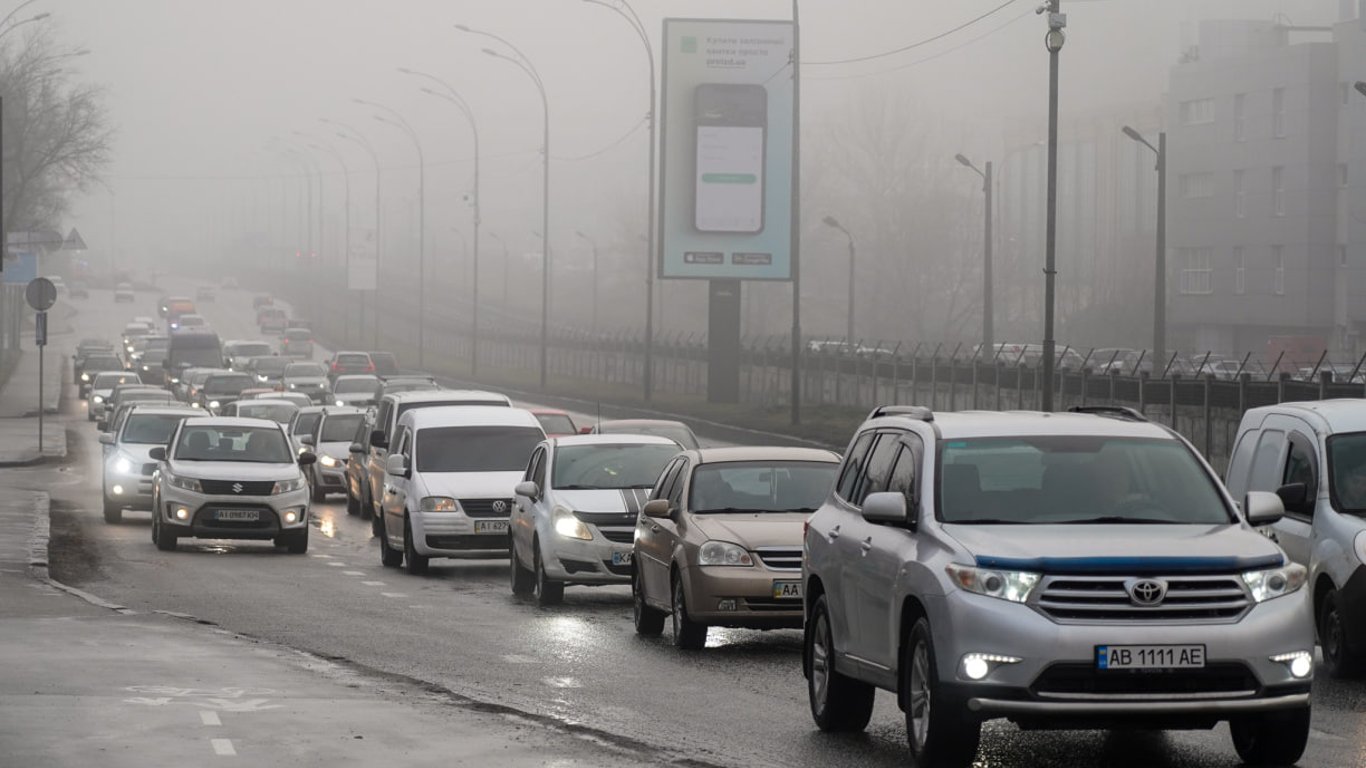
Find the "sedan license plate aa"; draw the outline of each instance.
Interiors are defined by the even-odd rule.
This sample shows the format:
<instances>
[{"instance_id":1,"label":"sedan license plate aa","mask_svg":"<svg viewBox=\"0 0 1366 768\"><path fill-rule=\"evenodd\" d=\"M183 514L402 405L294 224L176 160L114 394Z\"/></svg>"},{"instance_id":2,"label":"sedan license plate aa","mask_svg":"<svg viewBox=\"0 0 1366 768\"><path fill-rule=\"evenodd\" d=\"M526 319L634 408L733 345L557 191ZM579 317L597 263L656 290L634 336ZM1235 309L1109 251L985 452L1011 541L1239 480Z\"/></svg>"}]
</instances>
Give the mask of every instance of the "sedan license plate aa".
<instances>
[{"instance_id":1,"label":"sedan license plate aa","mask_svg":"<svg viewBox=\"0 0 1366 768\"><path fill-rule=\"evenodd\" d=\"M1204 668L1206 664L1205 655L1206 649L1205 645L1110 645L1096 647L1096 662L1098 670L1140 670L1195 669Z\"/></svg>"},{"instance_id":2,"label":"sedan license plate aa","mask_svg":"<svg viewBox=\"0 0 1366 768\"><path fill-rule=\"evenodd\" d=\"M799 581L775 581L773 584L773 599L802 599L802 583Z\"/></svg>"},{"instance_id":3,"label":"sedan license plate aa","mask_svg":"<svg viewBox=\"0 0 1366 768\"><path fill-rule=\"evenodd\" d=\"M499 520L478 520L474 522L474 534L506 534L509 530L509 525L507 521Z\"/></svg>"}]
</instances>

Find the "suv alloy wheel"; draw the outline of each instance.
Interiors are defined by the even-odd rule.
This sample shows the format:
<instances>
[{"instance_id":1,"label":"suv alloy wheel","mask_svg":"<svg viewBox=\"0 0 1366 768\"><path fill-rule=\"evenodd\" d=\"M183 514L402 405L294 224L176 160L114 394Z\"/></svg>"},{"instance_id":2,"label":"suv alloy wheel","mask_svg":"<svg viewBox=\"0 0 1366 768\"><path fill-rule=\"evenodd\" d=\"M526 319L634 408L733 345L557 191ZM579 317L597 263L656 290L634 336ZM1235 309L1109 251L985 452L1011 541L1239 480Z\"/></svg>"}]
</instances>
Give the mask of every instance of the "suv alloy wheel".
<instances>
[{"instance_id":1,"label":"suv alloy wheel","mask_svg":"<svg viewBox=\"0 0 1366 768\"><path fill-rule=\"evenodd\" d=\"M804 657L807 665L808 695L813 718L821 730L829 732L861 732L866 728L871 718L875 700L875 687L844 675L835 670L835 650L826 596L822 595L817 600L806 628Z\"/></svg>"},{"instance_id":2,"label":"suv alloy wheel","mask_svg":"<svg viewBox=\"0 0 1366 768\"><path fill-rule=\"evenodd\" d=\"M971 765L978 748L981 724L967 715L965 703L944 698L939 682L930 624L922 616L914 625L907 640L900 670L903 682L905 718L908 742L914 763L921 768L963 766Z\"/></svg>"}]
</instances>

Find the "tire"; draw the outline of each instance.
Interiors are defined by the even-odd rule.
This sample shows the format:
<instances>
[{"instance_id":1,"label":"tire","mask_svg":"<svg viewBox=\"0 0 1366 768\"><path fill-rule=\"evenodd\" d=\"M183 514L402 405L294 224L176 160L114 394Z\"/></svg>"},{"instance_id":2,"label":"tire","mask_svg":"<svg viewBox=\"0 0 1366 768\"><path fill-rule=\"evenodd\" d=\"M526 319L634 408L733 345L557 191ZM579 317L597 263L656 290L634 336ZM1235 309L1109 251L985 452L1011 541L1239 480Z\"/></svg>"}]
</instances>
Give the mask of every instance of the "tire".
<instances>
[{"instance_id":1,"label":"tire","mask_svg":"<svg viewBox=\"0 0 1366 768\"><path fill-rule=\"evenodd\" d=\"M313 502L324 503L327 495L326 491L318 484L316 474L310 471L310 497Z\"/></svg>"},{"instance_id":2,"label":"tire","mask_svg":"<svg viewBox=\"0 0 1366 768\"><path fill-rule=\"evenodd\" d=\"M533 562L534 594L537 605L543 607L558 605L563 601L564 583L551 578L546 574L543 564L539 542L536 542L533 547L534 563Z\"/></svg>"},{"instance_id":3,"label":"tire","mask_svg":"<svg viewBox=\"0 0 1366 768\"><path fill-rule=\"evenodd\" d=\"M304 554L308 551L309 537L307 526L301 531L282 536L276 539L276 545L286 547L288 554Z\"/></svg>"},{"instance_id":4,"label":"tire","mask_svg":"<svg viewBox=\"0 0 1366 768\"><path fill-rule=\"evenodd\" d=\"M160 551L173 551L177 548L178 542L178 535L169 532L161 522L159 515L154 516L154 526L153 535L155 544Z\"/></svg>"},{"instance_id":5,"label":"tire","mask_svg":"<svg viewBox=\"0 0 1366 768\"><path fill-rule=\"evenodd\" d=\"M1318 610L1317 623L1318 638L1321 648L1324 666L1330 676L1341 679L1349 679L1359 677L1363 670L1363 661L1360 657L1352 655L1346 646L1345 625L1339 594L1336 590L1330 590L1322 599Z\"/></svg>"},{"instance_id":6,"label":"tire","mask_svg":"<svg viewBox=\"0 0 1366 768\"><path fill-rule=\"evenodd\" d=\"M394 549L389 543L383 523L383 516L381 515L374 517L378 524L378 530L377 534L379 541L381 561L383 566L387 567L396 568L402 564L403 560L403 551Z\"/></svg>"},{"instance_id":7,"label":"tire","mask_svg":"<svg viewBox=\"0 0 1366 768\"><path fill-rule=\"evenodd\" d=\"M648 605L645 600L637 571L633 569L632 576L633 618L636 633L643 636L656 637L662 634L667 614Z\"/></svg>"},{"instance_id":8,"label":"tire","mask_svg":"<svg viewBox=\"0 0 1366 768\"><path fill-rule=\"evenodd\" d=\"M852 733L864 731L871 719L875 701L875 687L866 683L846 676L836 670L834 662L835 653L827 597L823 595L817 599L806 627L804 657L808 666L807 682L809 703L814 721L822 731Z\"/></svg>"},{"instance_id":9,"label":"tire","mask_svg":"<svg viewBox=\"0 0 1366 768\"><path fill-rule=\"evenodd\" d=\"M688 617L683 584L681 579L676 573L672 581L672 600L671 623L673 643L678 649L693 651L704 649L708 629L707 625L695 623Z\"/></svg>"},{"instance_id":10,"label":"tire","mask_svg":"<svg viewBox=\"0 0 1366 768\"><path fill-rule=\"evenodd\" d=\"M346 509L348 516L357 516L361 515L361 504L360 500L353 496L350 492L348 487L346 498L347 498Z\"/></svg>"},{"instance_id":11,"label":"tire","mask_svg":"<svg viewBox=\"0 0 1366 768\"><path fill-rule=\"evenodd\" d=\"M905 699L904 703L907 737L913 763L921 768L970 766L979 746L981 723L967 714L966 705L946 699L940 687L930 626L926 618L920 618L913 627L906 644L900 672Z\"/></svg>"},{"instance_id":12,"label":"tire","mask_svg":"<svg viewBox=\"0 0 1366 768\"><path fill-rule=\"evenodd\" d=\"M108 524L120 524L122 521L122 507L105 500L103 504L103 511L104 521Z\"/></svg>"},{"instance_id":13,"label":"tire","mask_svg":"<svg viewBox=\"0 0 1366 768\"><path fill-rule=\"evenodd\" d=\"M404 548L402 553L405 571L411 575L423 575L427 573L429 564L429 558L416 552L413 542L411 526L407 517L405 515L404 526Z\"/></svg>"},{"instance_id":14,"label":"tire","mask_svg":"<svg viewBox=\"0 0 1366 768\"><path fill-rule=\"evenodd\" d=\"M1293 766L1303 754L1309 735L1311 715L1311 707L1306 707L1239 718L1230 721L1230 730L1236 752L1245 764L1253 766Z\"/></svg>"},{"instance_id":15,"label":"tire","mask_svg":"<svg viewBox=\"0 0 1366 768\"><path fill-rule=\"evenodd\" d=\"M519 597L526 597L534 593L535 585L535 576L533 572L523 566L517 554L515 546L509 536L509 555L511 564L510 571L511 575L510 582L513 595Z\"/></svg>"}]
</instances>

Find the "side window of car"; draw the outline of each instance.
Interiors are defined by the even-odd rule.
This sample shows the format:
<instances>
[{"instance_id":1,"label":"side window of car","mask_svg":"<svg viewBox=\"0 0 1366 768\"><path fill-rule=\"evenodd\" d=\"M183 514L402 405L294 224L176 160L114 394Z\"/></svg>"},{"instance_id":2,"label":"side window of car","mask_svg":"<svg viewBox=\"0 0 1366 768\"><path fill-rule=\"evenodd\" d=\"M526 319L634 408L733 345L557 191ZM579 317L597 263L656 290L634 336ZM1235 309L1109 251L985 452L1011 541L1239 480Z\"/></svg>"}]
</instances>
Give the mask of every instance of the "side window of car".
<instances>
[{"instance_id":1,"label":"side window of car","mask_svg":"<svg viewBox=\"0 0 1366 768\"><path fill-rule=\"evenodd\" d=\"M546 488L547 464L548 453L544 450L540 450L537 453L532 479L542 491Z\"/></svg>"},{"instance_id":2,"label":"side window of car","mask_svg":"<svg viewBox=\"0 0 1366 768\"><path fill-rule=\"evenodd\" d=\"M681 508L686 480L691 470L685 458L684 460L680 460L678 471L673 480L669 492L668 499L673 506Z\"/></svg>"},{"instance_id":3,"label":"side window of car","mask_svg":"<svg viewBox=\"0 0 1366 768\"><path fill-rule=\"evenodd\" d=\"M862 480L856 484L853 497L849 500L858 507L868 495L886 490L894 461L900 446L897 433L887 432L879 436L866 461Z\"/></svg>"},{"instance_id":4,"label":"side window of car","mask_svg":"<svg viewBox=\"0 0 1366 768\"><path fill-rule=\"evenodd\" d=\"M843 469L838 481L836 491L839 497L847 501L853 501L855 486L862 476L863 464L876 433L868 432L858 437L845 460Z\"/></svg>"},{"instance_id":5,"label":"side window of car","mask_svg":"<svg viewBox=\"0 0 1366 768\"><path fill-rule=\"evenodd\" d=\"M392 402L386 399L381 405L376 419L374 429L377 430L387 430L389 422L389 415L392 409Z\"/></svg>"},{"instance_id":6,"label":"side window of car","mask_svg":"<svg viewBox=\"0 0 1366 768\"><path fill-rule=\"evenodd\" d=\"M1299 433L1291 433L1289 440L1290 446L1288 453L1282 484L1303 483L1307 488L1309 498L1313 498L1317 491L1317 469L1315 456L1312 444L1305 436Z\"/></svg>"},{"instance_id":7,"label":"side window of car","mask_svg":"<svg viewBox=\"0 0 1366 768\"><path fill-rule=\"evenodd\" d=\"M679 468L682 461L681 459L675 459L668 464L662 472L651 494L651 499L668 499L672 488L672 484L676 481Z\"/></svg>"},{"instance_id":8,"label":"side window of car","mask_svg":"<svg viewBox=\"0 0 1366 768\"><path fill-rule=\"evenodd\" d=\"M922 443L917 435L907 435L902 440L903 444L892 468L886 490L899 493L905 497L908 509L914 515L914 506L918 463L923 453Z\"/></svg>"},{"instance_id":9,"label":"side window of car","mask_svg":"<svg viewBox=\"0 0 1366 768\"><path fill-rule=\"evenodd\" d=\"M1265 430L1258 439L1250 478L1246 487L1246 491L1275 491L1279 486L1282 475L1280 463L1282 448L1285 442L1285 432L1278 430Z\"/></svg>"},{"instance_id":10,"label":"side window of car","mask_svg":"<svg viewBox=\"0 0 1366 768\"><path fill-rule=\"evenodd\" d=\"M397 435L393 445L393 453L400 455L409 456L411 459L408 442L409 433L407 429L402 429Z\"/></svg>"},{"instance_id":11,"label":"side window of car","mask_svg":"<svg viewBox=\"0 0 1366 768\"><path fill-rule=\"evenodd\" d=\"M1257 440L1257 433L1255 430L1244 433L1238 440L1231 456L1225 480L1228 490L1236 499L1240 499L1246 490Z\"/></svg>"}]
</instances>

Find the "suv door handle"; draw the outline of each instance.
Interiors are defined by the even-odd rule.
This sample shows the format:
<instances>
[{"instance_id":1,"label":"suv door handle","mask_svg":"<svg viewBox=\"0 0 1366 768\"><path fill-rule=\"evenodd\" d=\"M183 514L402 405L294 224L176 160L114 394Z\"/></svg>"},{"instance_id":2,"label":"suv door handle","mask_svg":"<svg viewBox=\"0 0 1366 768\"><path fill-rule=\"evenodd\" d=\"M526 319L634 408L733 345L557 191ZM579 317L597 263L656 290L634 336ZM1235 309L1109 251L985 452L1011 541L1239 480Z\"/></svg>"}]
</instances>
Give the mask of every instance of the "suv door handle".
<instances>
[{"instance_id":1,"label":"suv door handle","mask_svg":"<svg viewBox=\"0 0 1366 768\"><path fill-rule=\"evenodd\" d=\"M841 526L837 525L828 532L828 538L833 541L839 538L840 534L840 527Z\"/></svg>"},{"instance_id":2,"label":"suv door handle","mask_svg":"<svg viewBox=\"0 0 1366 768\"><path fill-rule=\"evenodd\" d=\"M865 539L861 543L861 550L863 555L866 556L872 548L872 537L871 535Z\"/></svg>"}]
</instances>

